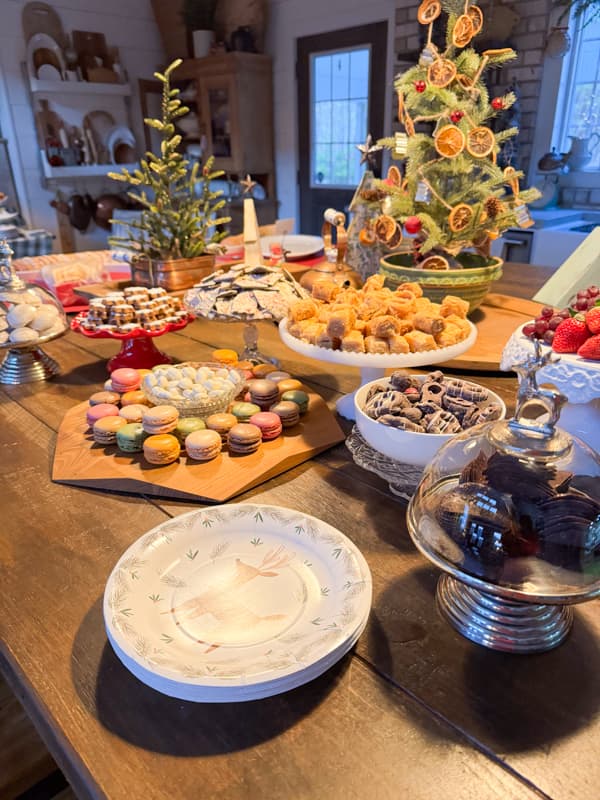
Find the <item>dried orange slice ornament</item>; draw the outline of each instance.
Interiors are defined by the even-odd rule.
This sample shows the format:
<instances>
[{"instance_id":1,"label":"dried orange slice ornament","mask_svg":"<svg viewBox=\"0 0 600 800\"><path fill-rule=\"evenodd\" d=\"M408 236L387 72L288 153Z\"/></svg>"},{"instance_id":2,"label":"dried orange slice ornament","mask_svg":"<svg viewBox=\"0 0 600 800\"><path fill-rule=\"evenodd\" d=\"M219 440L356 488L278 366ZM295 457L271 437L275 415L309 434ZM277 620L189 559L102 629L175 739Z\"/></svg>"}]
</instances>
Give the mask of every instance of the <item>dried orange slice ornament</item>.
<instances>
[{"instance_id":1,"label":"dried orange slice ornament","mask_svg":"<svg viewBox=\"0 0 600 800\"><path fill-rule=\"evenodd\" d=\"M398 167L394 165L391 165L388 170L387 175L387 181L395 186L401 187L402 182L402 176L400 171Z\"/></svg>"},{"instance_id":2,"label":"dried orange slice ornament","mask_svg":"<svg viewBox=\"0 0 600 800\"><path fill-rule=\"evenodd\" d=\"M462 203L455 206L451 211L449 215L449 225L451 230L456 233L465 230L472 222L474 215L473 209L467 204Z\"/></svg>"},{"instance_id":3,"label":"dried orange slice ornament","mask_svg":"<svg viewBox=\"0 0 600 800\"><path fill-rule=\"evenodd\" d=\"M479 126L470 130L467 136L466 148L470 155L477 158L484 158L490 155L493 149L495 142L495 138L493 132L489 129L483 126Z\"/></svg>"},{"instance_id":4,"label":"dried orange slice ornament","mask_svg":"<svg viewBox=\"0 0 600 800\"><path fill-rule=\"evenodd\" d=\"M405 111L404 115L404 119L403 121L406 133L411 137L415 135L415 128L414 123L410 115Z\"/></svg>"},{"instance_id":5,"label":"dried orange slice ornament","mask_svg":"<svg viewBox=\"0 0 600 800\"><path fill-rule=\"evenodd\" d=\"M419 7L417 14L417 18L420 24L425 25L431 24L441 13L442 8L439 0L423 0Z\"/></svg>"},{"instance_id":6,"label":"dried orange slice ornament","mask_svg":"<svg viewBox=\"0 0 600 800\"><path fill-rule=\"evenodd\" d=\"M398 94L398 110L397 114L399 122L403 122L403 118L405 109L404 95L402 91L398 91L397 96Z\"/></svg>"},{"instance_id":7,"label":"dried orange slice ornament","mask_svg":"<svg viewBox=\"0 0 600 800\"><path fill-rule=\"evenodd\" d=\"M403 238L402 228L397 222L394 232L390 238L385 243L390 249L394 249L398 247L401 242Z\"/></svg>"},{"instance_id":8,"label":"dried orange slice ornament","mask_svg":"<svg viewBox=\"0 0 600 800\"><path fill-rule=\"evenodd\" d=\"M465 136L459 128L453 125L446 125L440 129L435 138L435 148L440 155L446 158L453 158L462 153L465 147Z\"/></svg>"},{"instance_id":9,"label":"dried orange slice ornament","mask_svg":"<svg viewBox=\"0 0 600 800\"><path fill-rule=\"evenodd\" d=\"M443 88L450 84L456 76L457 72L456 66L451 60L443 58L438 58L428 67L428 79L431 84L439 88Z\"/></svg>"},{"instance_id":10,"label":"dried orange slice ornament","mask_svg":"<svg viewBox=\"0 0 600 800\"><path fill-rule=\"evenodd\" d=\"M450 269L449 263L446 259L441 256L430 256L420 263L420 268L441 271Z\"/></svg>"},{"instance_id":11,"label":"dried orange slice ornament","mask_svg":"<svg viewBox=\"0 0 600 800\"><path fill-rule=\"evenodd\" d=\"M473 27L473 36L475 36L482 30L484 18L482 10L476 5L472 5L474 6L469 7L466 14L470 17Z\"/></svg>"},{"instance_id":12,"label":"dried orange slice ornament","mask_svg":"<svg viewBox=\"0 0 600 800\"><path fill-rule=\"evenodd\" d=\"M388 215L381 215L376 218L374 223L376 236L381 242L388 243L394 237L396 230L397 224L396 220Z\"/></svg>"},{"instance_id":13,"label":"dried orange slice ornament","mask_svg":"<svg viewBox=\"0 0 600 800\"><path fill-rule=\"evenodd\" d=\"M459 16L454 26L452 33L452 42L457 47L463 48L468 45L474 35L473 23L470 16L464 13L463 15Z\"/></svg>"}]
</instances>

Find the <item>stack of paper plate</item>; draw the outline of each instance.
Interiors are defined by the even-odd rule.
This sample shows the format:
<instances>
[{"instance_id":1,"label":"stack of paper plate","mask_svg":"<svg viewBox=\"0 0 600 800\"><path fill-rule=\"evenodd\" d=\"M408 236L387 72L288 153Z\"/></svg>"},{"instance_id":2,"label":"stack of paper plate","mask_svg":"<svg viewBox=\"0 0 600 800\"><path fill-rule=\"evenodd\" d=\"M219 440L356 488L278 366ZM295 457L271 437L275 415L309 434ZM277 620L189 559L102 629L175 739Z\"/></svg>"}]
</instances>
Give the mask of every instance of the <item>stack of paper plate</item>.
<instances>
[{"instance_id":1,"label":"stack of paper plate","mask_svg":"<svg viewBox=\"0 0 600 800\"><path fill-rule=\"evenodd\" d=\"M353 647L365 627L371 605L372 587L370 572L363 555L345 535L320 520L289 509L263 505L233 504L188 513L163 523L140 538L123 555L109 577L104 595L104 619L109 640L122 663L144 683L167 695L196 702L229 702L259 699L295 688L319 676Z\"/></svg>"}]
</instances>

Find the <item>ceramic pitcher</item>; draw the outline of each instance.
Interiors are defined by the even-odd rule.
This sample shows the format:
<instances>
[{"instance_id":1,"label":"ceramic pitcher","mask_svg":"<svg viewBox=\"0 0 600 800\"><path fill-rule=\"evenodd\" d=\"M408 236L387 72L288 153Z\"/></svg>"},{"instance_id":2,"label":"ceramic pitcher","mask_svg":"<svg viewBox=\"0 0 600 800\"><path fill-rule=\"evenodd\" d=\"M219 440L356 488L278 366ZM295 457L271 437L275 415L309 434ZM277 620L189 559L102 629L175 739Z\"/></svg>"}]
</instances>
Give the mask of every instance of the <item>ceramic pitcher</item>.
<instances>
[{"instance_id":1,"label":"ceramic pitcher","mask_svg":"<svg viewBox=\"0 0 600 800\"><path fill-rule=\"evenodd\" d=\"M581 169L591 161L593 155L593 151L600 140L600 134L594 132L590 137L582 138L570 136L572 144L569 153L568 163L571 169ZM594 139L595 143L591 144Z\"/></svg>"}]
</instances>

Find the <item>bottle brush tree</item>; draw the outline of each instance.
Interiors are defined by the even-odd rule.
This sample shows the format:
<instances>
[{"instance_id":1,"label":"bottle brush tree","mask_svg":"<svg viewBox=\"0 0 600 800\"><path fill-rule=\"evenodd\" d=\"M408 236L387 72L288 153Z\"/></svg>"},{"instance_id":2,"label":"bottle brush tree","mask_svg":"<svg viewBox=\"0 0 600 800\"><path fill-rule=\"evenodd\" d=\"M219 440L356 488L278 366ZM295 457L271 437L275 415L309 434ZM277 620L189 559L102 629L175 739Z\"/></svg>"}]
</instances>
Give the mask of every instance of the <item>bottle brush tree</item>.
<instances>
[{"instance_id":1,"label":"bottle brush tree","mask_svg":"<svg viewBox=\"0 0 600 800\"><path fill-rule=\"evenodd\" d=\"M175 120L190 112L179 99L179 89L171 87L171 74L182 62L178 58L162 73L155 73L155 77L162 83L162 119L144 119L145 124L160 133L160 155L148 151L140 162L140 168L130 171L124 168L121 173L110 172L108 177L129 185L128 196L143 207L139 219L119 222L127 227L130 236L111 236L110 242L131 252L134 260L162 261L183 258L187 259L219 251L218 243L228 234L217 228L230 222L230 217L218 215L226 204L221 191L211 190L211 182L223 175L222 171L213 170L214 157L209 157L203 166L196 162L192 165L178 150L182 138L175 130Z\"/></svg>"}]
</instances>

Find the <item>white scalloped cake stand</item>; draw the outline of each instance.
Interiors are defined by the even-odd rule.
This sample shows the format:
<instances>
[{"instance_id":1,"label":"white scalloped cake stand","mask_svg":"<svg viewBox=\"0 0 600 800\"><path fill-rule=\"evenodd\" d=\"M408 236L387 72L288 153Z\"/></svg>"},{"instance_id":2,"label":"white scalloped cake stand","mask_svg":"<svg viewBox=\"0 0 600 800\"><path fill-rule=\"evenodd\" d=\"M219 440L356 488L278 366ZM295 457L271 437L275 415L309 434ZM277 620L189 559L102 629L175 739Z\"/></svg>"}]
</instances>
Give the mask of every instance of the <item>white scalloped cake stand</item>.
<instances>
[{"instance_id":1,"label":"white scalloped cake stand","mask_svg":"<svg viewBox=\"0 0 600 800\"><path fill-rule=\"evenodd\" d=\"M600 363L580 358L576 355L564 354L560 354L560 361L548 365L538 372L538 383L551 383L568 398L568 403L562 408L559 426L581 439L596 451L600 453ZM522 333L522 325L511 336L503 351L499 369L506 371L511 370L513 365L523 361L533 353L533 342Z\"/></svg>"},{"instance_id":2,"label":"white scalloped cake stand","mask_svg":"<svg viewBox=\"0 0 600 800\"><path fill-rule=\"evenodd\" d=\"M291 335L287 329L287 322L284 318L279 324L280 337L289 348L302 355L322 361L360 368L360 386L384 376L386 368L413 368L443 363L457 357L468 350L474 343L477 337L477 331L472 322L470 335L458 344L435 350L406 354L390 354L380 355L364 353L354 353L337 350L332 350L307 343ZM355 392L342 396L336 403L336 411L346 419L355 420L354 401Z\"/></svg>"}]
</instances>

